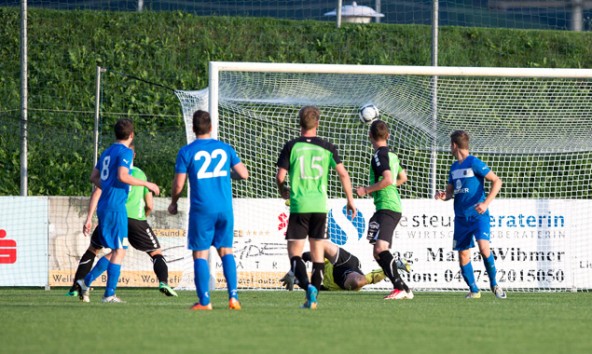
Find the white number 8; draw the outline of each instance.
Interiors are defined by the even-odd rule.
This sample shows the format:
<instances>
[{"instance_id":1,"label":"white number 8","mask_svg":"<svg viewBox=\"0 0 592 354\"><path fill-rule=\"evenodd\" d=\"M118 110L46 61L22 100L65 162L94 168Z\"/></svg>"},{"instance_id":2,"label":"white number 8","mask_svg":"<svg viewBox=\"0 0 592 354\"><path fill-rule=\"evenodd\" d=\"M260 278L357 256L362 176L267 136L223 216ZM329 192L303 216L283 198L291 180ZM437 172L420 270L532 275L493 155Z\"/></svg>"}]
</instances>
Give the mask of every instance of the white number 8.
<instances>
[{"instance_id":1,"label":"white number 8","mask_svg":"<svg viewBox=\"0 0 592 354\"><path fill-rule=\"evenodd\" d=\"M101 180L105 181L106 180L109 178L109 169L110 157L109 155L105 157L102 164L101 175Z\"/></svg>"}]
</instances>

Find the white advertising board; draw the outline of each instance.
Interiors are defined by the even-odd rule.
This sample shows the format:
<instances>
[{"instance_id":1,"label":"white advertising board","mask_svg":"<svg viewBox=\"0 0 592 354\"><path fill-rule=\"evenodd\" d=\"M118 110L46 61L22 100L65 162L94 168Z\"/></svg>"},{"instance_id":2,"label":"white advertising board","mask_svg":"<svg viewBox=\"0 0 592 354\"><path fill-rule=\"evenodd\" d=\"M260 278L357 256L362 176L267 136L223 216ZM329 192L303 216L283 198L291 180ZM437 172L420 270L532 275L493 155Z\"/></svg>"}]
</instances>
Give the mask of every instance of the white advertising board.
<instances>
[{"instance_id":1,"label":"white advertising board","mask_svg":"<svg viewBox=\"0 0 592 354\"><path fill-rule=\"evenodd\" d=\"M0 286L46 286L48 281L48 197L0 197Z\"/></svg>"},{"instance_id":2,"label":"white advertising board","mask_svg":"<svg viewBox=\"0 0 592 354\"><path fill-rule=\"evenodd\" d=\"M532 288L553 289L592 288L592 270L590 258L585 258L590 252L590 241L585 235L590 226L583 211L590 210L591 201L561 200L496 199L490 209L491 248L496 260L498 283L507 288ZM466 285L460 276L457 252L452 250L453 227L453 203L430 200L403 200L404 210L402 219L394 234L392 252L414 261L412 274L402 274L411 287L419 289L466 289ZM285 273L289 267L284 234L289 211L280 199L235 199L235 253L240 272L258 272L264 275L258 281L261 285L277 283L277 274ZM365 238L368 221L375 210L371 199L357 200L358 216L353 222L347 219L343 213L345 200L331 200L328 218L328 232L331 240L360 258L365 273L379 267L372 257L372 247ZM484 289L489 289L488 279L477 246L472 251L472 260L478 285ZM253 210L266 211L254 217ZM265 273L274 278L266 278Z\"/></svg>"}]
</instances>

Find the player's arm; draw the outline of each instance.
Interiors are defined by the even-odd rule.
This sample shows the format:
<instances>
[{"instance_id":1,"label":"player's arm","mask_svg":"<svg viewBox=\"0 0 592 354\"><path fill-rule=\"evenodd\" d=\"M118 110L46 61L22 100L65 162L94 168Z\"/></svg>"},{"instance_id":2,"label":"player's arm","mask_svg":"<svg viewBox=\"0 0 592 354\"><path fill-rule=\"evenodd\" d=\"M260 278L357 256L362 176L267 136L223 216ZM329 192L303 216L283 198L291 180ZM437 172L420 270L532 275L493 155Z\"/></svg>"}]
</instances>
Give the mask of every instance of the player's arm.
<instances>
[{"instance_id":1,"label":"player's arm","mask_svg":"<svg viewBox=\"0 0 592 354\"><path fill-rule=\"evenodd\" d=\"M290 192L289 187L285 184L286 180L287 172L288 172L285 168L279 167L278 168L276 175L276 183L280 194L283 199L289 199L290 197Z\"/></svg>"},{"instance_id":2,"label":"player's arm","mask_svg":"<svg viewBox=\"0 0 592 354\"><path fill-rule=\"evenodd\" d=\"M437 191L435 195L435 199L440 200L446 201L451 199L453 198L453 194L454 188L452 184L447 184L446 189L443 191Z\"/></svg>"},{"instance_id":3,"label":"player's arm","mask_svg":"<svg viewBox=\"0 0 592 354\"><path fill-rule=\"evenodd\" d=\"M177 203L182 193L187 177L187 173L176 173L173 180L172 185L171 191L172 197L171 202L168 208L169 213L175 215L178 211L177 207Z\"/></svg>"},{"instance_id":4,"label":"player's arm","mask_svg":"<svg viewBox=\"0 0 592 354\"><path fill-rule=\"evenodd\" d=\"M491 189L486 198L482 203L478 203L475 207L476 211L482 214L488 209L489 205L495 198L501 189L502 185L502 181L492 170L485 175L485 179L492 183Z\"/></svg>"},{"instance_id":5,"label":"player's arm","mask_svg":"<svg viewBox=\"0 0 592 354\"><path fill-rule=\"evenodd\" d=\"M384 170L382 173L382 179L375 183L369 186L361 186L356 188L356 192L358 196L362 197L366 195L370 195L374 192L381 190L393 184L393 178L392 174L390 170ZM405 173L404 178L401 183L402 184L408 179ZM399 177L397 177L397 187L399 184Z\"/></svg>"},{"instance_id":6,"label":"player's arm","mask_svg":"<svg viewBox=\"0 0 592 354\"><path fill-rule=\"evenodd\" d=\"M92 171L89 179L93 184L96 187L100 189L101 187L100 173L98 169L95 166Z\"/></svg>"},{"instance_id":7,"label":"player's arm","mask_svg":"<svg viewBox=\"0 0 592 354\"><path fill-rule=\"evenodd\" d=\"M129 168L121 165L118 169L118 179L123 183L134 186L142 186L147 188L151 191L156 195L160 195L160 190L158 186L152 182L144 181L140 179L134 177L129 174Z\"/></svg>"},{"instance_id":8,"label":"player's arm","mask_svg":"<svg viewBox=\"0 0 592 354\"><path fill-rule=\"evenodd\" d=\"M145 215L148 216L153 211L154 207L154 203L153 194L149 191L144 194L145 210Z\"/></svg>"},{"instance_id":9,"label":"player's arm","mask_svg":"<svg viewBox=\"0 0 592 354\"><path fill-rule=\"evenodd\" d=\"M231 172L231 178L237 180L244 180L248 179L249 175L248 169L246 167L242 162L238 163L232 167Z\"/></svg>"},{"instance_id":10,"label":"player's arm","mask_svg":"<svg viewBox=\"0 0 592 354\"><path fill-rule=\"evenodd\" d=\"M83 226L83 233L86 237L89 235L92 227L92 218L96 210L102 191L100 188L95 187L91 195L89 203L87 217Z\"/></svg>"},{"instance_id":11,"label":"player's arm","mask_svg":"<svg viewBox=\"0 0 592 354\"><path fill-rule=\"evenodd\" d=\"M397 175L396 186L399 187L408 181L408 178L405 169L401 168L398 174Z\"/></svg>"},{"instance_id":12,"label":"player's arm","mask_svg":"<svg viewBox=\"0 0 592 354\"><path fill-rule=\"evenodd\" d=\"M351 216L353 220L358 212L354 203L352 187L350 177L346 169L342 163L338 163L335 167L341 182L344 191L346 195L347 201L347 210L352 212Z\"/></svg>"}]
</instances>

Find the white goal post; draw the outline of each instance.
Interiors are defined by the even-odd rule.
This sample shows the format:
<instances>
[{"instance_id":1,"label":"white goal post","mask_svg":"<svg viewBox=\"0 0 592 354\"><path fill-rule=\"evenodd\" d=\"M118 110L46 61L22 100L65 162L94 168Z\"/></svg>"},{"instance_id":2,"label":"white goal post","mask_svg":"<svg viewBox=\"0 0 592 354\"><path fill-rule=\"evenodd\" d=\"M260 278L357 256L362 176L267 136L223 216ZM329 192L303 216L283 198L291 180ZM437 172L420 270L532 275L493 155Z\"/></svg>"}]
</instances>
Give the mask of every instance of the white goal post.
<instances>
[{"instance_id":1,"label":"white goal post","mask_svg":"<svg viewBox=\"0 0 592 354\"><path fill-rule=\"evenodd\" d=\"M239 267L239 287L244 288L280 288L279 278L289 269L283 236L289 211L277 193L274 179L277 156L286 141L299 135L297 112L304 105L317 105L321 110L320 136L336 144L354 185L367 184L372 149L367 137L369 128L357 119L357 109L368 102L376 105L391 129L390 148L399 155L410 179L402 188L403 218L395 233L391 251L413 261L413 271L403 276L412 288L429 290L466 289L460 276L457 256L452 250L452 202L433 201L433 190L445 188L448 169L453 160L450 154L450 133L460 128L471 135L471 152L486 162L505 181L502 190L490 207L492 242L500 285L513 290L584 290L592 288L592 252L590 232L592 161L592 69L574 69L381 66L265 63L210 62L209 91L178 91L187 125L188 137L191 141L191 114L198 108L206 108L206 101L215 124L214 136L234 146L251 172L250 180L234 182L235 208L235 253ZM357 198L360 217L351 222L343 215L344 199L337 176L332 176L329 187L330 205L327 231L332 241L360 257L364 272L378 268L365 237L367 223L374 210L372 199ZM479 253L474 249L473 264L480 288L489 289ZM388 289L390 285L382 282L367 289ZM217 285L224 287L223 277L218 275ZM214 261L216 272L220 275L219 262Z\"/></svg>"}]
</instances>

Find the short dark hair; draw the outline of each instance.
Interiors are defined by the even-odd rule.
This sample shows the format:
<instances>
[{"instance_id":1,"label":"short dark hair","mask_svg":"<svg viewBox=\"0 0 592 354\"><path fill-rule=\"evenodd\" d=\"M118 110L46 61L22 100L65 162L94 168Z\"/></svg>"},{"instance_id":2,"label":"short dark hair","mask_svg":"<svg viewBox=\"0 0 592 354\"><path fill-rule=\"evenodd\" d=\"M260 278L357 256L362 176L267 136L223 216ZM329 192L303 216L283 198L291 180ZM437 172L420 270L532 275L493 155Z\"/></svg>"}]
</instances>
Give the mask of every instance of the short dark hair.
<instances>
[{"instance_id":1,"label":"short dark hair","mask_svg":"<svg viewBox=\"0 0 592 354\"><path fill-rule=\"evenodd\" d=\"M468 149L469 147L469 140L470 140L469 136L467 132L462 130L457 130L453 132L450 134L451 142L452 143L456 144L458 148L463 149Z\"/></svg>"},{"instance_id":2,"label":"short dark hair","mask_svg":"<svg viewBox=\"0 0 592 354\"><path fill-rule=\"evenodd\" d=\"M201 110L197 110L193 115L193 120L192 122L193 126L193 130L196 135L203 135L209 133L211 130L211 119L210 114L206 111Z\"/></svg>"},{"instance_id":3,"label":"short dark hair","mask_svg":"<svg viewBox=\"0 0 592 354\"><path fill-rule=\"evenodd\" d=\"M370 127L370 136L371 136L373 140L385 140L388 138L389 130L388 126L387 126L386 122L385 122L381 120L377 120L373 121Z\"/></svg>"},{"instance_id":4,"label":"short dark hair","mask_svg":"<svg viewBox=\"0 0 592 354\"><path fill-rule=\"evenodd\" d=\"M115 135L117 140L125 140L129 138L130 136L134 131L134 126L132 120L127 118L123 118L118 120L115 125L114 128Z\"/></svg>"},{"instance_id":5,"label":"short dark hair","mask_svg":"<svg viewBox=\"0 0 592 354\"><path fill-rule=\"evenodd\" d=\"M299 110L300 127L306 129L304 130L309 130L315 127L316 123L320 120L320 111L317 107L313 106L304 106Z\"/></svg>"}]
</instances>

